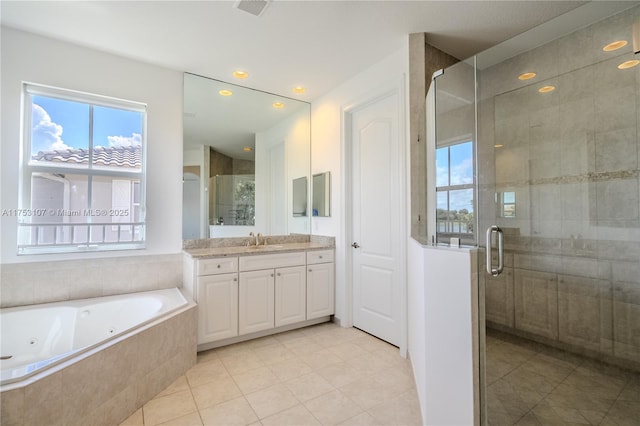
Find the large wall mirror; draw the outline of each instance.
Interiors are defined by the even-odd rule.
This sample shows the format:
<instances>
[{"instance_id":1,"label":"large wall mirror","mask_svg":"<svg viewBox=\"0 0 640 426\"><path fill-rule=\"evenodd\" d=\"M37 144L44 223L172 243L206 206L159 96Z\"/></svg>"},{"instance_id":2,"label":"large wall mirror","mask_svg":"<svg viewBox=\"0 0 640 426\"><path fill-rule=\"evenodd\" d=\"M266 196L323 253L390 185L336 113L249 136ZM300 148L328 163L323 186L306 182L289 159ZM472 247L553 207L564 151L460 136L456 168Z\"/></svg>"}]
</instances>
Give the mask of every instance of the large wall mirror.
<instances>
[{"instance_id":1,"label":"large wall mirror","mask_svg":"<svg viewBox=\"0 0 640 426\"><path fill-rule=\"evenodd\" d=\"M310 214L301 215L294 211L294 182L310 181L310 107L309 103L187 73L184 76L184 92L183 239L247 236L251 232L269 235L310 234ZM310 190L306 190L304 205L310 205Z\"/></svg>"}]
</instances>

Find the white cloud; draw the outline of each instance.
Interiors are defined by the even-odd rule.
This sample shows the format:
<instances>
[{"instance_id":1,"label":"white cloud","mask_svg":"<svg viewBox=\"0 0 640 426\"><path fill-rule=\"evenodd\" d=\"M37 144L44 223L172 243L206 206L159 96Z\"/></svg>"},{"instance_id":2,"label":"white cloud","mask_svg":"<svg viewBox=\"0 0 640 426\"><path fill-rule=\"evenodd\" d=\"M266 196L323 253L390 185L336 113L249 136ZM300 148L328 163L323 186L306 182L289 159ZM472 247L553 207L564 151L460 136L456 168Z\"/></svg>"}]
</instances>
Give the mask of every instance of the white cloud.
<instances>
[{"instance_id":1,"label":"white cloud","mask_svg":"<svg viewBox=\"0 0 640 426\"><path fill-rule=\"evenodd\" d=\"M137 146L141 145L141 134L133 132L131 136L109 136L107 137L110 147L131 146Z\"/></svg>"},{"instance_id":2,"label":"white cloud","mask_svg":"<svg viewBox=\"0 0 640 426\"><path fill-rule=\"evenodd\" d=\"M71 148L63 142L62 138L63 128L62 126L52 121L50 116L46 110L37 104L32 104L32 149L34 154L39 151L64 150Z\"/></svg>"}]
</instances>

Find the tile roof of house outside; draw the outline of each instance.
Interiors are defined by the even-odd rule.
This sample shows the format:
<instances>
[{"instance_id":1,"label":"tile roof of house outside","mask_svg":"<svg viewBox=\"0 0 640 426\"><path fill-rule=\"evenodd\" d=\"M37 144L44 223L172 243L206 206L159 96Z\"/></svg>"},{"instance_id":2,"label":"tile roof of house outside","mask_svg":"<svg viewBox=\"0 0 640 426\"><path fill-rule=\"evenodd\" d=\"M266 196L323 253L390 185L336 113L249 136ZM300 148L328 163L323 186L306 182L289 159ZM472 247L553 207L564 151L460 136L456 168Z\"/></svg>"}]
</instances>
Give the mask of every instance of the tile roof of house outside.
<instances>
[{"instance_id":1,"label":"tile roof of house outside","mask_svg":"<svg viewBox=\"0 0 640 426\"><path fill-rule=\"evenodd\" d=\"M131 146L105 147L95 147L93 150L93 164L103 166L111 166L131 168L142 168L142 150L140 145L133 145ZM73 149L46 151L41 151L31 157L34 161L40 161L80 164L88 164L89 160L89 149Z\"/></svg>"}]
</instances>

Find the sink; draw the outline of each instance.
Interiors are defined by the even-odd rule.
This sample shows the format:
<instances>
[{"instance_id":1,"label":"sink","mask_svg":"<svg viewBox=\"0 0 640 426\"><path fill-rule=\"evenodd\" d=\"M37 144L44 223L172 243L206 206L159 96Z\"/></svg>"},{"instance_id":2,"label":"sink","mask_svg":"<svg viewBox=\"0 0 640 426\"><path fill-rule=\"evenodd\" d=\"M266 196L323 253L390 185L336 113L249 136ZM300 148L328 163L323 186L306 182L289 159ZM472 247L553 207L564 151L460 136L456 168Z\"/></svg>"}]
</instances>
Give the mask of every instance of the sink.
<instances>
[{"instance_id":1,"label":"sink","mask_svg":"<svg viewBox=\"0 0 640 426\"><path fill-rule=\"evenodd\" d=\"M272 248L274 249L284 247L281 245L262 245L258 246L252 245L251 246L247 246L247 249L250 250L264 250Z\"/></svg>"}]
</instances>

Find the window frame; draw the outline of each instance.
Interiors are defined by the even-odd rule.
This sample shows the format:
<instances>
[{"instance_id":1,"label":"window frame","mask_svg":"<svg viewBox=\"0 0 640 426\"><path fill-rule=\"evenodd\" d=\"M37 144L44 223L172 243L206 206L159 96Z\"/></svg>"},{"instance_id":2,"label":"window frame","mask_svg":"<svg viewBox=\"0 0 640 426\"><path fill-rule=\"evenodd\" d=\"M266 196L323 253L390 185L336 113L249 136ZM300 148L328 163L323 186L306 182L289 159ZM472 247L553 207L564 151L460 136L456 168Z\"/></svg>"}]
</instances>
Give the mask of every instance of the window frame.
<instances>
[{"instance_id":1,"label":"window frame","mask_svg":"<svg viewBox=\"0 0 640 426\"><path fill-rule=\"evenodd\" d=\"M143 103L28 82L22 82L22 89L20 158L19 165L20 169L18 186L20 211L27 214L18 215L18 234L17 247L18 255L107 251L116 250L134 250L146 248L146 162L147 140L147 105ZM132 219L122 225L138 226L140 239L135 241L132 233L132 240L112 242L106 241L92 242L91 226L119 226L120 222L100 222L99 218L91 215L85 216L87 221L75 223L45 223L41 226L87 227L87 241L75 243L73 241L60 243L55 241L51 244L39 244L37 236L35 243L21 241L21 230L28 228L38 228L38 224L34 224L31 219L41 214L32 207L32 177L41 174L54 175L63 174L79 175L87 178L87 209L93 209L92 203L93 179L99 177L130 180L133 187L139 181L139 220L133 223L133 203L131 213ZM81 103L89 105L88 149L88 165L79 167L71 164L66 165L33 161L32 142L32 108L34 96L39 96ZM94 164L93 123L94 123L93 110L95 106L111 108L141 113L142 117L141 130L141 138L140 169L126 169L122 170L103 168ZM32 236L30 231L25 231L30 237L30 241ZM118 241L122 234L118 229Z\"/></svg>"},{"instance_id":2,"label":"window frame","mask_svg":"<svg viewBox=\"0 0 640 426\"><path fill-rule=\"evenodd\" d=\"M477 207L476 198L476 161L475 142L472 134L461 136L439 143L434 147L432 163L435 171L436 168L437 150L447 148L447 163L448 185L437 186L437 176L434 177L433 185L434 189L434 217L435 221L434 235L436 243L445 243L445 241L440 241L441 236L447 239L454 237L459 237L461 245L467 245L472 246L477 244L477 234L476 223L477 215L476 211ZM446 193L448 210L450 212L450 195L451 191L462 190L468 190L472 190L473 196L473 200L472 204L474 219L472 223L474 228L471 233L453 232L442 232L438 229L437 206L438 193ZM471 143L472 175L472 179L471 183L451 185L451 147L458 145L466 144Z\"/></svg>"}]
</instances>

